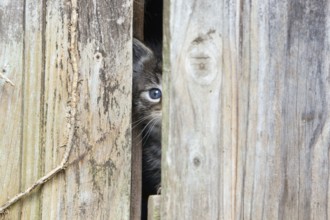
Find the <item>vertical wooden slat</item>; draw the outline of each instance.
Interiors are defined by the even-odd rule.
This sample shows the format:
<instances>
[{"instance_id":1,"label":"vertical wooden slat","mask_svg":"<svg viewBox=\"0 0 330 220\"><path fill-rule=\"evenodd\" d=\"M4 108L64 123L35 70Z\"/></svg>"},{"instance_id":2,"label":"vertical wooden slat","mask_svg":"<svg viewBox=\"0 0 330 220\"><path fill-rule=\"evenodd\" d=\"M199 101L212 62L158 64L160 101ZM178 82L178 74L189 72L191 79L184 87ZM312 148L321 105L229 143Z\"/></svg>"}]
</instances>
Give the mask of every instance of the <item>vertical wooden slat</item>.
<instances>
[{"instance_id":1,"label":"vertical wooden slat","mask_svg":"<svg viewBox=\"0 0 330 220\"><path fill-rule=\"evenodd\" d=\"M80 62L81 84L80 96L86 98L81 100L80 105L81 112L80 117L86 119L79 122L79 149L76 154L88 153L77 165L81 173L81 186L88 190L90 198L86 198L86 190L74 189L78 192L78 197L83 198L79 206L86 210L86 216L95 216L101 219L129 219L130 213L131 160L131 103L132 81L132 10L133 2L125 0L112 1L80 2L79 6L80 10L79 31L80 31L79 48L81 58ZM77 182L77 177L71 181Z\"/></svg>"},{"instance_id":2,"label":"vertical wooden slat","mask_svg":"<svg viewBox=\"0 0 330 220\"><path fill-rule=\"evenodd\" d=\"M0 77L0 164L0 203L3 203L11 196L18 192L21 188L21 180L20 182L21 173L22 141L22 101L24 97L22 89L23 75L24 68L23 67L24 40L23 11L24 6L23 1L17 0L13 1L0 1L0 72L16 85L12 86ZM10 213L6 216L10 219L18 219L20 215L21 207L19 206L12 207Z\"/></svg>"},{"instance_id":3,"label":"vertical wooden slat","mask_svg":"<svg viewBox=\"0 0 330 220\"><path fill-rule=\"evenodd\" d=\"M161 196L159 195L153 195L149 197L148 202L148 220L160 220L160 208Z\"/></svg>"},{"instance_id":4,"label":"vertical wooden slat","mask_svg":"<svg viewBox=\"0 0 330 220\"><path fill-rule=\"evenodd\" d=\"M23 113L22 122L23 126L22 149L22 164L21 177L22 185L21 189L23 190L31 186L44 172L43 167L44 162L43 151L44 153L42 123L43 117L42 113L43 109L43 78L44 74L43 57L43 9L44 5L43 2L31 0L27 0L24 7L25 13L24 25L25 27L24 37L25 41L24 48L24 70L23 91L24 95L23 106ZM39 192L32 195L23 201L22 216L23 219L39 219L41 213L40 194Z\"/></svg>"},{"instance_id":5,"label":"vertical wooden slat","mask_svg":"<svg viewBox=\"0 0 330 220\"><path fill-rule=\"evenodd\" d=\"M142 146L141 135L139 131L138 127L133 125L132 134L132 170L131 201L131 215L130 220L141 220L141 211L142 205L141 207L142 195L141 197L142 191ZM145 0L135 0L133 7L133 37L143 41L144 37L144 16ZM132 120L135 121L134 117Z\"/></svg>"},{"instance_id":6,"label":"vertical wooden slat","mask_svg":"<svg viewBox=\"0 0 330 220\"><path fill-rule=\"evenodd\" d=\"M134 0L134 4L133 19L133 36L138 39L142 41L144 38L144 11L145 0Z\"/></svg>"},{"instance_id":7,"label":"vertical wooden slat","mask_svg":"<svg viewBox=\"0 0 330 220\"><path fill-rule=\"evenodd\" d=\"M330 70L330 6L329 1L224 1L217 3L204 1L202 6L198 2L169 1L165 3L164 97L163 102L164 113L163 134L162 219L329 219L329 160L328 149L330 142L330 125L329 121L330 103L330 86L329 82ZM207 45L214 43L215 52Z\"/></svg>"},{"instance_id":8,"label":"vertical wooden slat","mask_svg":"<svg viewBox=\"0 0 330 220\"><path fill-rule=\"evenodd\" d=\"M79 101L74 146L69 161L68 167L43 186L22 200L22 213L17 205L12 206L5 218L22 219L130 219L131 154L131 124L132 22L132 1L117 0L115 1L93 1L79 2L78 21L78 52L77 57L79 64ZM71 128L68 122L70 115L72 87L72 57L69 53L71 5L71 1L45 1L39 2L29 0L25 1L25 13L19 2L1 2L0 7L0 34L1 40L0 65L4 72L16 85L12 87L0 80L1 113L7 117L1 117L1 124L7 124L6 128L1 127L0 155L5 163L0 162L0 173L6 178L0 178L1 191L0 196L1 205L10 197L32 185L37 179L60 164L67 145L68 132ZM25 43L23 46L23 15L25 15ZM10 29L6 27L13 22ZM14 20L10 15L16 15Z\"/></svg>"},{"instance_id":9,"label":"vertical wooden slat","mask_svg":"<svg viewBox=\"0 0 330 220\"><path fill-rule=\"evenodd\" d=\"M69 38L70 16L70 2L58 1L47 1L44 14L46 24L44 28L44 55L45 59L44 70L43 114L44 158L45 156L44 167L45 173L47 173L59 164L67 146L69 128L68 123L70 115L70 98L71 88L72 68L69 57ZM63 219L68 218L77 218L78 214L73 211L77 209L77 196L73 196L76 191L70 191L66 194L67 191L66 186L72 184L69 180L73 178L70 170L78 168L69 165L65 172L58 175L43 187L42 200L42 212L41 216L45 219L49 218L54 219L59 218ZM76 158L77 154L72 153L80 146L75 145L70 158Z\"/></svg>"},{"instance_id":10,"label":"vertical wooden slat","mask_svg":"<svg viewBox=\"0 0 330 220\"><path fill-rule=\"evenodd\" d=\"M67 169L65 176L61 176L52 183L51 193L55 196L51 201L52 205L49 209L54 217L58 216L69 219L79 218L84 219L129 219L131 170L130 149L131 73L131 14L132 5L130 1L117 1L109 3L101 1L97 2L80 2L78 15L79 19L79 70L80 78L79 89L80 99L78 117L77 143L72 153L71 164ZM71 70L67 52L67 30L63 30L68 22L68 16L64 12L69 12L70 8L65 4L59 4L54 1L49 3L47 9L49 17L49 32L45 33L50 37L47 48L56 48L58 53L46 52L49 57L49 76L46 72L46 83L48 98L46 96L49 112L47 122L48 131L61 127L68 112L67 103L71 88L70 84ZM55 155L57 159L47 164L56 164L61 159L60 155L66 147L57 147L65 144L65 133L62 139L60 134L68 128L64 127L59 133L49 133L53 140L50 144L54 148L48 153ZM54 26L60 34L53 37ZM56 19L61 19L64 25L57 25ZM51 74L54 70L57 74Z\"/></svg>"},{"instance_id":11,"label":"vertical wooden slat","mask_svg":"<svg viewBox=\"0 0 330 220\"><path fill-rule=\"evenodd\" d=\"M217 219L219 215L219 208L221 204L220 189L222 162L219 158L222 152L222 141L220 137L222 130L220 125L221 119L221 90L223 82L222 77L222 42L221 29L222 25L221 18L222 2L209 0L203 1L186 1L176 0L165 2L164 69L164 98L162 102L164 110L163 125L163 145L162 202L162 219Z\"/></svg>"},{"instance_id":12,"label":"vertical wooden slat","mask_svg":"<svg viewBox=\"0 0 330 220\"><path fill-rule=\"evenodd\" d=\"M141 218L141 213L142 203L141 205L142 197L142 143L140 131L137 127L133 125L132 134L132 175L131 196L131 220L140 220Z\"/></svg>"},{"instance_id":13,"label":"vertical wooden slat","mask_svg":"<svg viewBox=\"0 0 330 220\"><path fill-rule=\"evenodd\" d=\"M330 47L329 36L330 32L329 25L329 1L304 1L260 2L256 1L248 2L244 1L242 7L242 23L243 29L241 37L241 75L248 77L240 79L238 84L239 110L239 114L246 117L238 117L240 139L237 151L241 160L237 170L244 175L238 176L236 190L242 192L241 200L237 201L236 216L241 218L266 219L328 219L328 210L329 161L328 157L329 135L329 126L328 117L330 108L329 101L329 65Z\"/></svg>"}]
</instances>

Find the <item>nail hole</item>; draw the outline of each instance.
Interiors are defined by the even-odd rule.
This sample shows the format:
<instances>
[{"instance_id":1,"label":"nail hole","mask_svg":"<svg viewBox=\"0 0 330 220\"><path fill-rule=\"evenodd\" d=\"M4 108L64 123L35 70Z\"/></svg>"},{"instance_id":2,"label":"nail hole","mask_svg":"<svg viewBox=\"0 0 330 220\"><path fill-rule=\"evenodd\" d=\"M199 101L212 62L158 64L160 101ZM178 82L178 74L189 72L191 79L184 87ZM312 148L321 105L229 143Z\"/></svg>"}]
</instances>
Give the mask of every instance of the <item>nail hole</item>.
<instances>
[{"instance_id":1,"label":"nail hole","mask_svg":"<svg viewBox=\"0 0 330 220\"><path fill-rule=\"evenodd\" d=\"M102 54L99 52L98 51L95 55L95 59L98 60L100 60L102 58Z\"/></svg>"}]
</instances>

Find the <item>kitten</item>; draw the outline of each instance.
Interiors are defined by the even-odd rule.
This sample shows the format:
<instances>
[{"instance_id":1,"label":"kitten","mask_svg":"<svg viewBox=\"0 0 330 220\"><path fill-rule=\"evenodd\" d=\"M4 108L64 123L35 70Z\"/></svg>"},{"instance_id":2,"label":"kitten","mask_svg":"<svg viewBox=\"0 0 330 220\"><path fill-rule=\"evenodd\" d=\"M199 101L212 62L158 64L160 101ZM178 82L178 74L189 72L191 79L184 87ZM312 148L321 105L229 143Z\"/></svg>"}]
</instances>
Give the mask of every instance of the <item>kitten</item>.
<instances>
[{"instance_id":1,"label":"kitten","mask_svg":"<svg viewBox=\"0 0 330 220\"><path fill-rule=\"evenodd\" d=\"M161 175L161 120L162 114L161 110L162 90L161 81L162 83L161 43L150 44L148 47L139 41L135 39L133 41L133 120L133 126L138 126L142 136L142 186L142 219L145 218L147 211L147 200L149 195L156 194L160 187Z\"/></svg>"}]
</instances>

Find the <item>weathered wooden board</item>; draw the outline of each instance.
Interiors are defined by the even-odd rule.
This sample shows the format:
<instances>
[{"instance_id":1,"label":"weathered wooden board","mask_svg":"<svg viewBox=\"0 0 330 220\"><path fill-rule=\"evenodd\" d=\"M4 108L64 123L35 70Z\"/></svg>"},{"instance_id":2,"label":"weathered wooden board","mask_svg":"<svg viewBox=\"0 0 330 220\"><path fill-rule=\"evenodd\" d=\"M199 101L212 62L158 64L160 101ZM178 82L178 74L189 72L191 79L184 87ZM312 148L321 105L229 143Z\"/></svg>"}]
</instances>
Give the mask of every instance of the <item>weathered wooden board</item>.
<instances>
[{"instance_id":1,"label":"weathered wooden board","mask_svg":"<svg viewBox=\"0 0 330 220\"><path fill-rule=\"evenodd\" d=\"M131 38L132 16L132 1L118 0L114 1L80 1L78 6L79 98L75 143L67 169L34 193L12 207L5 217L11 219L129 219L130 212L131 158L131 63L132 43ZM0 6L0 67L5 69L5 75L15 83L15 88L0 80L0 105L1 121L0 136L0 163L0 177L0 199L1 205L8 198L27 188L43 175L58 165L62 159L66 146L69 128L68 119L70 112L70 95L72 91L72 67L69 53L71 1L52 1L43 2L32 0L25 1L1 1Z\"/></svg>"},{"instance_id":2,"label":"weathered wooden board","mask_svg":"<svg viewBox=\"0 0 330 220\"><path fill-rule=\"evenodd\" d=\"M30 186L45 173L45 162L44 154L46 147L44 146L45 140L43 111L45 110L42 106L44 102L44 62L45 62L43 50L45 45L43 41L44 17L44 2L33 0L26 0L24 8L24 49L23 64L24 72L22 73L23 79L22 89L23 95L21 124L22 128L22 143L21 174L20 183L21 181L21 190L24 190ZM23 219L38 219L41 214L42 207L40 193L34 193L20 204L22 204L21 215Z\"/></svg>"},{"instance_id":3,"label":"weathered wooden board","mask_svg":"<svg viewBox=\"0 0 330 220\"><path fill-rule=\"evenodd\" d=\"M22 157L22 126L21 122L22 116L22 100L24 97L22 89L23 75L23 52L24 54L23 43L24 36L23 27L23 1L17 0L12 1L0 1L0 72L14 83L15 87L6 82L0 77L0 177L0 204L4 203L7 198L18 192L21 188L21 182L16 180L21 179ZM19 219L20 215L20 207L18 206L12 208L8 216L9 219Z\"/></svg>"},{"instance_id":4,"label":"weathered wooden board","mask_svg":"<svg viewBox=\"0 0 330 220\"><path fill-rule=\"evenodd\" d=\"M133 8L134 6L133 15L133 36L141 41L143 41L144 37L144 10L145 0L134 0L134 3Z\"/></svg>"},{"instance_id":5,"label":"weathered wooden board","mask_svg":"<svg viewBox=\"0 0 330 220\"><path fill-rule=\"evenodd\" d=\"M237 172L236 191L241 191L241 197L236 197L235 218L270 219L328 219L329 205L329 165L330 123L329 119L330 101L330 86L329 82L330 66L330 27L330 5L328 0L320 1L290 1L254 3L250 5L246 3L242 7L242 25L240 55L241 77L238 82L238 131L239 137L237 145Z\"/></svg>"},{"instance_id":6,"label":"weathered wooden board","mask_svg":"<svg viewBox=\"0 0 330 220\"><path fill-rule=\"evenodd\" d=\"M221 1L185 1L178 0L174 1L168 1L165 7L166 19L164 40L165 45L164 54L164 97L162 102L164 111L163 129L163 149L162 196L162 219L217 219L221 202L221 182L224 175L221 170L223 162L220 158L222 154L223 139L220 137L222 133L221 120L221 106L223 77L222 66L223 55L221 29L222 23L220 14L223 6Z\"/></svg>"},{"instance_id":7,"label":"weathered wooden board","mask_svg":"<svg viewBox=\"0 0 330 220\"><path fill-rule=\"evenodd\" d=\"M132 153L132 157L131 155L132 161L132 166L131 170L132 174L131 179L132 177L131 186L131 211L130 219L133 220L139 220L141 219L142 199L142 139L140 131L137 127L132 124ZM133 117L133 121L135 121L134 116Z\"/></svg>"},{"instance_id":8,"label":"weathered wooden board","mask_svg":"<svg viewBox=\"0 0 330 220\"><path fill-rule=\"evenodd\" d=\"M141 220L141 213L142 203L141 205L142 197L142 144L141 135L137 126L133 124L132 129L132 167L131 172L132 170L131 193L131 211L130 220ZM144 12L145 0L134 0L133 9L133 37L143 41L144 37ZM134 123L134 114L132 120Z\"/></svg>"},{"instance_id":9,"label":"weathered wooden board","mask_svg":"<svg viewBox=\"0 0 330 220\"><path fill-rule=\"evenodd\" d=\"M328 219L329 201L330 93L330 5L328 0L314 1L256 1L194 1L170 0L165 3L164 97L163 102L164 114L163 129L162 219Z\"/></svg>"},{"instance_id":10,"label":"weathered wooden board","mask_svg":"<svg viewBox=\"0 0 330 220\"><path fill-rule=\"evenodd\" d=\"M149 197L148 202L148 220L160 220L160 208L161 196L159 195L153 195Z\"/></svg>"}]
</instances>

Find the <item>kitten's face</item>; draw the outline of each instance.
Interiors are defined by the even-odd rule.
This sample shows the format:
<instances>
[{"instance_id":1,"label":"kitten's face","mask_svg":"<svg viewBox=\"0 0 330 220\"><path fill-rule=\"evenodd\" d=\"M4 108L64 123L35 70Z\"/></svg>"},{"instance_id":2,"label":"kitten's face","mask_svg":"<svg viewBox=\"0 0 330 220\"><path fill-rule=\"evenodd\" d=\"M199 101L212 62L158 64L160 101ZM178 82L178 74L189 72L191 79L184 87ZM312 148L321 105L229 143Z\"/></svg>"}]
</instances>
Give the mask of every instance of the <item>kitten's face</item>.
<instances>
[{"instance_id":1,"label":"kitten's face","mask_svg":"<svg viewBox=\"0 0 330 220\"><path fill-rule=\"evenodd\" d=\"M162 114L161 110L162 90L161 84L162 80L161 65L161 59L155 55L156 54L140 42L134 39L133 50L134 54L134 60L133 67L134 71L133 80L133 112L135 120L134 126L138 125L142 125L142 127L148 135L153 136L160 137L161 131L161 118Z\"/></svg>"}]
</instances>

